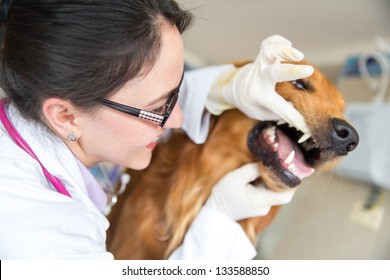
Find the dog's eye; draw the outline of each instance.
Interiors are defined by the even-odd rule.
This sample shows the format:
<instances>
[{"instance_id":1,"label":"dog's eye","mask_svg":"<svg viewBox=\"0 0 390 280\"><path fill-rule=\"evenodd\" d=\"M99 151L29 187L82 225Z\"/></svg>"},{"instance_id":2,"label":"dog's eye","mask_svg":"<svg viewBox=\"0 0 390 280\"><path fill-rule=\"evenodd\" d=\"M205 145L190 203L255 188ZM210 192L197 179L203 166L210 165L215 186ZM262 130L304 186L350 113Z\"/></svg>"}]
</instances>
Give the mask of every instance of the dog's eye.
<instances>
[{"instance_id":1,"label":"dog's eye","mask_svg":"<svg viewBox=\"0 0 390 280\"><path fill-rule=\"evenodd\" d=\"M292 84L299 90L307 90L305 91L309 90L310 87L308 83L305 81L301 79L299 79L297 80L291 81Z\"/></svg>"}]
</instances>

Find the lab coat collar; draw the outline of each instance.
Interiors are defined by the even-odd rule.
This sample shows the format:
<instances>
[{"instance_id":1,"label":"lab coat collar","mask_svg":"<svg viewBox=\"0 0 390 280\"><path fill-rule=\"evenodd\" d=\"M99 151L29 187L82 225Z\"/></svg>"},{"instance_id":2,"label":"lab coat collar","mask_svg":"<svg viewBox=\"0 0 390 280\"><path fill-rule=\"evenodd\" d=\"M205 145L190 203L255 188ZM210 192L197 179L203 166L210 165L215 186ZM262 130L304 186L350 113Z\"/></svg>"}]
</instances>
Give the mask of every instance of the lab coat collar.
<instances>
[{"instance_id":1,"label":"lab coat collar","mask_svg":"<svg viewBox=\"0 0 390 280\"><path fill-rule=\"evenodd\" d=\"M9 104L6 110L9 119L19 133L29 145L41 162L50 173L60 179L73 199L80 201L85 204L90 208L102 215L100 211L91 200L88 194L88 190L77 162L77 160L71 151L64 142L47 127L40 123L26 120L12 104ZM54 189L48 181L48 187ZM29 156L26 152L26 156L29 157Z\"/></svg>"}]
</instances>

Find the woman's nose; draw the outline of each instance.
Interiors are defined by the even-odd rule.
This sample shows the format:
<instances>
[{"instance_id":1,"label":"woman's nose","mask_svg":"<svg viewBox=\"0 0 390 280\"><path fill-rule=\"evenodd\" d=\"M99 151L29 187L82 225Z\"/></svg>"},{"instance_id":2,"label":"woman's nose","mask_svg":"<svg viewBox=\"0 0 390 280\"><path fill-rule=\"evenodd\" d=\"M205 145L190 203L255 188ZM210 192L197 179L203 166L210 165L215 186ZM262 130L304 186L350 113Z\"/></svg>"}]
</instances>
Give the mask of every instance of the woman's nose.
<instances>
[{"instance_id":1,"label":"woman's nose","mask_svg":"<svg viewBox=\"0 0 390 280\"><path fill-rule=\"evenodd\" d=\"M182 124L183 120L183 116L182 111L179 104L177 103L167 121L164 127L165 128L180 128Z\"/></svg>"}]
</instances>

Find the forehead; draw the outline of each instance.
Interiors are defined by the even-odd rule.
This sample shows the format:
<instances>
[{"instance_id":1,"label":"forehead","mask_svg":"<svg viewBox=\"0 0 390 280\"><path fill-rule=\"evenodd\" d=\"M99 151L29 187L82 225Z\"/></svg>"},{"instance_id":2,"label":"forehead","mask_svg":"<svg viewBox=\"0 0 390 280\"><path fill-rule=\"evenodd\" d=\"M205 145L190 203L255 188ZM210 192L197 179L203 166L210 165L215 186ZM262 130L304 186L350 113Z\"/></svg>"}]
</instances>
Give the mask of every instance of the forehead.
<instances>
[{"instance_id":1,"label":"forehead","mask_svg":"<svg viewBox=\"0 0 390 280\"><path fill-rule=\"evenodd\" d=\"M145 105L149 101L167 93L171 91L178 86L182 76L184 64L184 48L182 39L180 34L176 27L165 23L161 27L161 46L160 51L154 65L143 75L135 78L126 83L124 87L115 94L120 99L131 101L133 106L140 106Z\"/></svg>"},{"instance_id":2,"label":"forehead","mask_svg":"<svg viewBox=\"0 0 390 280\"><path fill-rule=\"evenodd\" d=\"M165 81L166 87L171 87L177 85L182 75L184 63L184 48L182 39L178 29L174 26L165 23L161 25L162 38L161 43L162 41L160 52L156 61L154 65L146 75L144 80L155 81L160 80Z\"/></svg>"}]
</instances>

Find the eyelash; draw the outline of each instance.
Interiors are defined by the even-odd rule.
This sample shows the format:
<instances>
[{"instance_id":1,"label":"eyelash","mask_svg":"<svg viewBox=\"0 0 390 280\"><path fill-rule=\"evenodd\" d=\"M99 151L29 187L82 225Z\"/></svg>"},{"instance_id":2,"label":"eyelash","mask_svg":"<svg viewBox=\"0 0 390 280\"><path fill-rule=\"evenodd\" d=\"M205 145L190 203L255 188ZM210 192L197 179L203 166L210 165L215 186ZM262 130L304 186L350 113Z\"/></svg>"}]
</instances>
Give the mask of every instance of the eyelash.
<instances>
[{"instance_id":1,"label":"eyelash","mask_svg":"<svg viewBox=\"0 0 390 280\"><path fill-rule=\"evenodd\" d=\"M170 97L168 97L168 98L163 106L161 106L151 111L152 112L159 114L164 114L166 112L168 104L173 94L175 94L178 89L177 89L173 92L172 93Z\"/></svg>"},{"instance_id":2,"label":"eyelash","mask_svg":"<svg viewBox=\"0 0 390 280\"><path fill-rule=\"evenodd\" d=\"M166 108L167 104L164 105L153 110L151 111L158 114L162 114L165 113Z\"/></svg>"}]
</instances>

